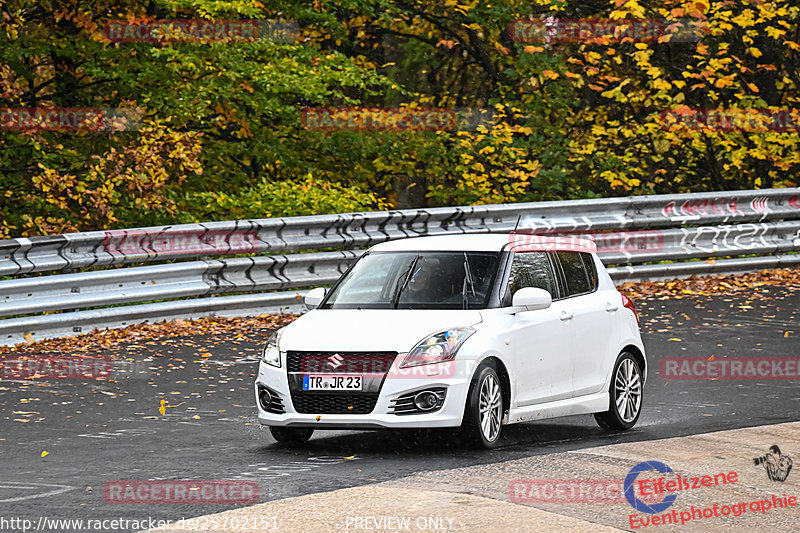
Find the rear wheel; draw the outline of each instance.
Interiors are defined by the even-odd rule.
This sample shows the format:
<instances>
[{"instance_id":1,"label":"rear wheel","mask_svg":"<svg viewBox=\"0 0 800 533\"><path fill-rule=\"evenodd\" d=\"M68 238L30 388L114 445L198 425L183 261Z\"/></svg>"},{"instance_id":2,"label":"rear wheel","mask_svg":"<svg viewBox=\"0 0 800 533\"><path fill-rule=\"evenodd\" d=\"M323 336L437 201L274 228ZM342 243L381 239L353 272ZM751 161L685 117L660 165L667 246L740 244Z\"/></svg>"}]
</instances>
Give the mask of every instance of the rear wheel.
<instances>
[{"instance_id":1,"label":"rear wheel","mask_svg":"<svg viewBox=\"0 0 800 533\"><path fill-rule=\"evenodd\" d=\"M609 390L610 401L608 411L594 415L597 422L602 428L610 430L627 430L633 427L638 420L641 410L643 394L642 377L640 365L633 355L628 352L623 352L618 358L615 365Z\"/></svg>"},{"instance_id":2,"label":"rear wheel","mask_svg":"<svg viewBox=\"0 0 800 533\"><path fill-rule=\"evenodd\" d=\"M295 428L269 427L270 431L273 437L278 443L292 445L298 445L303 444L308 441L314 432L314 428Z\"/></svg>"},{"instance_id":3,"label":"rear wheel","mask_svg":"<svg viewBox=\"0 0 800 533\"><path fill-rule=\"evenodd\" d=\"M467 400L462 426L462 430L467 438L472 444L482 448L493 448L498 444L502 428L503 408L503 394L501 381L496 371L490 366L486 365L479 369L471 384Z\"/></svg>"}]
</instances>

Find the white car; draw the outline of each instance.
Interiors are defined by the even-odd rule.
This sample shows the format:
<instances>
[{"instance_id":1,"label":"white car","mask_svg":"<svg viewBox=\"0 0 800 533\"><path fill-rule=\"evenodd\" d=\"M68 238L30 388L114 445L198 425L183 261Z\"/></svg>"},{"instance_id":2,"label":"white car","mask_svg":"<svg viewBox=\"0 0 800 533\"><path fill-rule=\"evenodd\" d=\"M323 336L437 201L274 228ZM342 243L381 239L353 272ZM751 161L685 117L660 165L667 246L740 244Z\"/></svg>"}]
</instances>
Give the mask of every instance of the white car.
<instances>
[{"instance_id":1,"label":"white car","mask_svg":"<svg viewBox=\"0 0 800 533\"><path fill-rule=\"evenodd\" d=\"M497 444L504 424L591 413L603 428L623 431L634 426L640 416L646 372L646 360L634 304L617 290L589 241L514 234L482 234L410 238L382 243L370 248L330 289L314 288L304 298L310 311L272 335L264 348L255 385L259 419L279 442L302 443L317 429L406 428L459 428L478 446L489 448Z\"/></svg>"}]
</instances>

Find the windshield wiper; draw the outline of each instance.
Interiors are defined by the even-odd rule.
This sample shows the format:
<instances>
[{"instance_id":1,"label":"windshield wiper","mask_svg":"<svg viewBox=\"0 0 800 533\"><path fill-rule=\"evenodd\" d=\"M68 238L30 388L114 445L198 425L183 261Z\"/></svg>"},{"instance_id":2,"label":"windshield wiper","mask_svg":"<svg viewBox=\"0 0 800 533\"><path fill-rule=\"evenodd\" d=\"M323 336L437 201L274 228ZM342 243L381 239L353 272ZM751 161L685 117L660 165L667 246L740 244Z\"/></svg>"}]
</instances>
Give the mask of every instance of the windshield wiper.
<instances>
[{"instance_id":1,"label":"windshield wiper","mask_svg":"<svg viewBox=\"0 0 800 533\"><path fill-rule=\"evenodd\" d=\"M412 261L409 266L407 270L398 278L398 283L402 279L402 284L398 286L395 292L394 296L392 300L392 305L394 309L398 308L400 296L403 291L407 286L411 278L414 269L421 256L417 254Z\"/></svg>"},{"instance_id":2,"label":"windshield wiper","mask_svg":"<svg viewBox=\"0 0 800 533\"><path fill-rule=\"evenodd\" d=\"M468 303L469 305L467 290L469 288L471 292L473 297L475 296L474 283L472 278L471 269L468 260L466 252L464 252L464 265L465 275L462 287L462 309L468 309Z\"/></svg>"}]
</instances>

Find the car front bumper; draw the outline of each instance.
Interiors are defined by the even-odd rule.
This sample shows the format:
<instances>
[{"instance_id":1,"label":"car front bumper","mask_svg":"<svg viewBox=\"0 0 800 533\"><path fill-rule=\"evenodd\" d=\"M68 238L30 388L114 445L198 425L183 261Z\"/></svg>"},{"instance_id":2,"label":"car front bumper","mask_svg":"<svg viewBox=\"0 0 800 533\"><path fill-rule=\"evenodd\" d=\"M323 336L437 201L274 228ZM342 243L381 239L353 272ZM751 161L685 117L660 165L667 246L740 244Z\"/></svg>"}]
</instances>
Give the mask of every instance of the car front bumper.
<instances>
[{"instance_id":1,"label":"car front bumper","mask_svg":"<svg viewBox=\"0 0 800 533\"><path fill-rule=\"evenodd\" d=\"M303 427L321 429L395 429L456 427L461 425L471 377L468 363L452 361L448 363L425 365L410 372L398 369L395 363L385 377L374 408L370 414L297 413L292 402L286 369L273 367L263 362L259 362L259 371L254 387L259 422L263 425L285 427ZM436 387L446 388L446 392L443 405L436 411L411 414L392 414L390 407L392 401L403 395ZM258 385L265 386L279 396L285 412L281 414L265 411L258 399Z\"/></svg>"}]
</instances>

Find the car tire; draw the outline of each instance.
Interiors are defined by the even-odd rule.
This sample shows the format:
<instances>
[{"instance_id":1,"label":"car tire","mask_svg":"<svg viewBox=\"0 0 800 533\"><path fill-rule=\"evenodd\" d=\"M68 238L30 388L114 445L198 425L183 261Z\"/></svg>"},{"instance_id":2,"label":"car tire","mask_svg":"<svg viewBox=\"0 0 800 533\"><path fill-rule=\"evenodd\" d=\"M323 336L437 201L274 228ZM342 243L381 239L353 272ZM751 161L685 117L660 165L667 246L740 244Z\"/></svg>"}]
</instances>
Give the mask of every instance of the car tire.
<instances>
[{"instance_id":1,"label":"car tire","mask_svg":"<svg viewBox=\"0 0 800 533\"><path fill-rule=\"evenodd\" d=\"M630 352L623 352L619 356L614 366L609 391L609 411L594 414L594 416L599 426L605 429L613 431L623 431L628 430L636 424L641 413L643 398L643 383L641 367L636 358Z\"/></svg>"},{"instance_id":2,"label":"car tire","mask_svg":"<svg viewBox=\"0 0 800 533\"><path fill-rule=\"evenodd\" d=\"M461 428L464 436L469 443L479 448L488 449L496 447L500 440L504 410L502 383L495 369L488 365L484 365L477 370L471 383L467 399Z\"/></svg>"},{"instance_id":3,"label":"car tire","mask_svg":"<svg viewBox=\"0 0 800 533\"><path fill-rule=\"evenodd\" d=\"M314 428L295 428L273 427L269 427L270 431L273 437L278 443L290 445L300 445L306 443L310 438L314 432Z\"/></svg>"}]
</instances>

